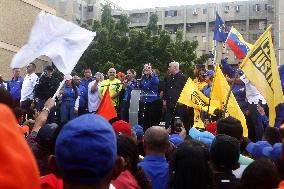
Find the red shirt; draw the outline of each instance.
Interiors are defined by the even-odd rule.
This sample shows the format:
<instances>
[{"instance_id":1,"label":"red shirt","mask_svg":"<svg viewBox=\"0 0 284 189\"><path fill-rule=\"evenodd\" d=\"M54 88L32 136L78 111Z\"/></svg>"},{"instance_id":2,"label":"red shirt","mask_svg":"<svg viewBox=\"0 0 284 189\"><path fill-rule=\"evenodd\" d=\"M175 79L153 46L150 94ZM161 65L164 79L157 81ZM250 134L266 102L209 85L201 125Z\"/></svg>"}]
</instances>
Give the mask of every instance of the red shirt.
<instances>
[{"instance_id":1,"label":"red shirt","mask_svg":"<svg viewBox=\"0 0 284 189\"><path fill-rule=\"evenodd\" d=\"M134 176L127 170L126 170L122 172L117 179L112 181L111 184L113 184L113 186L117 189L140 189L140 187Z\"/></svg>"},{"instance_id":2,"label":"red shirt","mask_svg":"<svg viewBox=\"0 0 284 189\"><path fill-rule=\"evenodd\" d=\"M54 174L49 174L47 175L46 175L40 178L41 189L63 189L63 183L62 179L58 179Z\"/></svg>"}]
</instances>

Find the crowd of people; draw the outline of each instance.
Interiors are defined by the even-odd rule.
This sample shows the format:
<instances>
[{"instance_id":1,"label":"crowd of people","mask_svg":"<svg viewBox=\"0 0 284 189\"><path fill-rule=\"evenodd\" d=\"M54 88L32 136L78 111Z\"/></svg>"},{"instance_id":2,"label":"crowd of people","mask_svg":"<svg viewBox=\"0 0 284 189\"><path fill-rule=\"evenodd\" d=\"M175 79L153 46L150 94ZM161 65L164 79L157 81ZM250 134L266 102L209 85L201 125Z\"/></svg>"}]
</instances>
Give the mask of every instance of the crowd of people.
<instances>
[{"instance_id":1,"label":"crowd of people","mask_svg":"<svg viewBox=\"0 0 284 189\"><path fill-rule=\"evenodd\" d=\"M168 71L164 79L160 79L159 70L153 69L150 63L144 65L142 75L139 80L135 70L129 69L126 73L118 72L113 68L109 69L106 75L98 71L93 78L91 68L84 69L84 79L76 75L64 75L65 83L56 99L52 98L60 84L60 77L55 76L54 66L47 66L41 75L35 74L36 64L30 63L26 68L27 73L24 78L20 76L20 69L13 69L13 78L6 82L0 76L0 120L1 128L0 157L3 161L0 170L0 188L9 188L76 189L94 188L101 189L111 188L122 189L186 189L190 188L197 189L267 189L284 188L284 154L282 142L284 135L284 126L283 105L278 105L275 126L269 125L266 101L260 93L245 76L242 70L229 64L224 48L221 64L222 72L227 75L227 80L240 107L246 118L249 133L248 137L244 137L242 124L238 119L231 117L211 116L206 112L201 112L201 118L204 123L204 128L197 128L194 122L194 109L181 104L177 102L187 80L186 76L180 71L178 62L169 63ZM203 65L196 65L194 72L196 77L194 81L197 87L205 96L210 97L211 90L215 71L206 69ZM102 98L108 89L118 117L110 120L96 114ZM129 111L133 90L141 90L139 99L138 124L133 125L129 124L130 116ZM279 69L280 77L284 76L284 68L282 65Z\"/></svg>"}]
</instances>

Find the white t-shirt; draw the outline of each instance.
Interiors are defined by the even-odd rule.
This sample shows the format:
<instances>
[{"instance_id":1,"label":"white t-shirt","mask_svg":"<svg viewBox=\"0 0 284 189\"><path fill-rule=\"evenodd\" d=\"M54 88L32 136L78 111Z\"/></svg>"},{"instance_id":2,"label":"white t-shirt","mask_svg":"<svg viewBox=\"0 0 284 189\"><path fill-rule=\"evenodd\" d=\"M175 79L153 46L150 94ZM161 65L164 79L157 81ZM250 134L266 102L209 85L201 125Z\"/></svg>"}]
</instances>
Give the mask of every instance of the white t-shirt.
<instances>
[{"instance_id":1,"label":"white t-shirt","mask_svg":"<svg viewBox=\"0 0 284 189\"><path fill-rule=\"evenodd\" d=\"M37 82L38 76L34 73L30 74L27 74L24 79L22 86L21 93L21 98L20 100L21 102L26 100L28 99L32 100L34 95L34 88Z\"/></svg>"},{"instance_id":2,"label":"white t-shirt","mask_svg":"<svg viewBox=\"0 0 284 189\"><path fill-rule=\"evenodd\" d=\"M88 108L89 112L92 112L97 111L99 105L101 101L101 99L99 95L99 90L98 90L94 92L95 93L91 92L91 88L95 83L97 81L93 80L95 81L90 82L88 86ZM99 88L100 82L99 82L97 86L97 88Z\"/></svg>"},{"instance_id":3,"label":"white t-shirt","mask_svg":"<svg viewBox=\"0 0 284 189\"><path fill-rule=\"evenodd\" d=\"M245 74L244 74L240 77L240 81L241 80L244 82L246 90L246 97L248 101L249 104L258 104L259 100L263 101L262 102L262 104L266 104L266 100L264 98L252 83L246 78Z\"/></svg>"}]
</instances>

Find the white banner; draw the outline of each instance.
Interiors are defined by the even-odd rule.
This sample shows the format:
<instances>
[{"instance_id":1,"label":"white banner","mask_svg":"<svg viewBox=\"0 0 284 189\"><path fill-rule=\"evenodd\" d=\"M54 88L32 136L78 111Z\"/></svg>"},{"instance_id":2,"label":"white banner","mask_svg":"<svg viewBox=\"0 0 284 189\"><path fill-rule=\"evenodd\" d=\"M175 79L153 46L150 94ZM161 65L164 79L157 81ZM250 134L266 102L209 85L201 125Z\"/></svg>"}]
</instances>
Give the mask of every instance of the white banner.
<instances>
[{"instance_id":1,"label":"white banner","mask_svg":"<svg viewBox=\"0 0 284 189\"><path fill-rule=\"evenodd\" d=\"M43 55L48 56L53 62L58 69L60 71L65 75L70 74L74 68L80 58L89 45L92 41L96 34L96 33L85 29L80 27L73 23L65 21L64 19L55 16L41 11L37 17L29 37L28 43L23 46L13 58L10 66L13 68L21 68L32 62L37 58Z\"/></svg>"}]
</instances>

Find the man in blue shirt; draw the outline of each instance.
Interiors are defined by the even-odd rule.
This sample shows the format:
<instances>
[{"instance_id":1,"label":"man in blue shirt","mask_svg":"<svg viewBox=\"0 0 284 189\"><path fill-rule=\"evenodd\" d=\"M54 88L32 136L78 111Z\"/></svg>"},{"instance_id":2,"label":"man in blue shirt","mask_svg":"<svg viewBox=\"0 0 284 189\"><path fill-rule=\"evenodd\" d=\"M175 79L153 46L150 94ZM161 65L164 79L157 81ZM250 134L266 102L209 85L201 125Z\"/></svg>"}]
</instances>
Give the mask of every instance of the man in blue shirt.
<instances>
[{"instance_id":1,"label":"man in blue shirt","mask_svg":"<svg viewBox=\"0 0 284 189\"><path fill-rule=\"evenodd\" d=\"M74 84L78 87L78 95L80 96L79 100L78 115L79 116L84 114L88 112L87 110L88 104L88 93L87 88L84 87L80 81L80 77L76 76L74 76L73 79Z\"/></svg>"},{"instance_id":2,"label":"man in blue shirt","mask_svg":"<svg viewBox=\"0 0 284 189\"><path fill-rule=\"evenodd\" d=\"M93 81L92 76L92 72L90 68L86 68L85 70L84 68L84 77L85 78L81 79L80 84L86 88L87 90L89 83Z\"/></svg>"},{"instance_id":3,"label":"man in blue shirt","mask_svg":"<svg viewBox=\"0 0 284 189\"><path fill-rule=\"evenodd\" d=\"M23 81L23 77L20 76L20 69L18 68L14 68L13 71L13 76L12 80L9 81L7 85L7 88L15 102L18 104L20 103L21 96L21 92Z\"/></svg>"},{"instance_id":4,"label":"man in blue shirt","mask_svg":"<svg viewBox=\"0 0 284 189\"><path fill-rule=\"evenodd\" d=\"M165 155L165 154L169 147L169 136L167 130L162 127L157 126L153 126L146 130L144 137L144 148L146 156L145 157L138 165L141 166L150 179L152 184L153 189L167 189L168 187L169 175L169 166L166 160Z\"/></svg>"},{"instance_id":5,"label":"man in blue shirt","mask_svg":"<svg viewBox=\"0 0 284 189\"><path fill-rule=\"evenodd\" d=\"M82 89L84 87L87 92L89 83L93 81L92 76L92 72L90 68L86 68L85 70L84 68L84 79L83 77L80 81L80 86L83 86L83 87L80 88ZM78 113L80 115L87 113L88 113L88 93L86 92L83 93L87 93L85 97L84 95L84 100L86 97L86 103L85 101L83 106L82 102L80 102L81 104L81 108L79 105L80 109ZM81 99L80 101L82 101Z\"/></svg>"}]
</instances>

